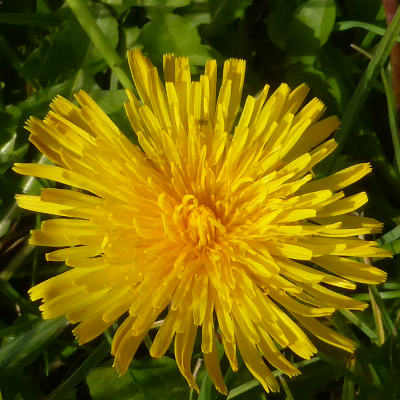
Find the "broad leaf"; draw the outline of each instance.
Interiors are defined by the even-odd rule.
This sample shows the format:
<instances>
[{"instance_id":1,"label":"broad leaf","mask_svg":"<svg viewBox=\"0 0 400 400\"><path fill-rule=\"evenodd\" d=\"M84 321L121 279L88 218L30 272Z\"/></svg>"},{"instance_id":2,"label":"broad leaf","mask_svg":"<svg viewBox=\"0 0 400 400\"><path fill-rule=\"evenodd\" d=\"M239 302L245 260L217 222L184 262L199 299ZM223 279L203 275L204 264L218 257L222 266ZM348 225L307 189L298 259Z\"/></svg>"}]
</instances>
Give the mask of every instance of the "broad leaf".
<instances>
[{"instance_id":1,"label":"broad leaf","mask_svg":"<svg viewBox=\"0 0 400 400\"><path fill-rule=\"evenodd\" d=\"M93 400L106 400L112 398L115 400L153 400L157 399L170 400L183 400L188 398L189 389L185 383L183 378L180 374L175 361L167 357L163 357L159 359L146 359L134 360L131 369L124 375L120 378L113 368L109 367L99 367L91 371L87 378L87 383Z\"/></svg>"}]
</instances>

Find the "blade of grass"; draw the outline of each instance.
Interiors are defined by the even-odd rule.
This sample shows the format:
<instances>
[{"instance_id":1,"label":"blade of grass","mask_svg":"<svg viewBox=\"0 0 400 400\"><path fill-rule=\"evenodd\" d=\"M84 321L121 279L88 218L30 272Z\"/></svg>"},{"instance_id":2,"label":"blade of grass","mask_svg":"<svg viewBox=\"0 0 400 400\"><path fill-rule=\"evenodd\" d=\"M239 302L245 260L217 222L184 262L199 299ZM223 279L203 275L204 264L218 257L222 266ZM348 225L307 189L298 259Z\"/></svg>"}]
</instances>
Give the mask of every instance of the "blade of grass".
<instances>
[{"instance_id":1,"label":"blade of grass","mask_svg":"<svg viewBox=\"0 0 400 400\"><path fill-rule=\"evenodd\" d=\"M382 317L384 311L384 306L381 298L378 296L380 301L379 304L373 294L372 289L372 285L368 285L368 289L370 296L370 300L376 329L378 340L378 345L382 346L385 342L385 334L384 325ZM371 266L370 258L366 257L362 259L364 263ZM391 332L391 330L388 331ZM375 288L377 291L376 287Z\"/></svg>"},{"instance_id":2,"label":"blade of grass","mask_svg":"<svg viewBox=\"0 0 400 400\"><path fill-rule=\"evenodd\" d=\"M110 351L110 347L108 341L104 340L96 349L92 351L85 361L63 382L46 397L45 400L55 400L61 399L66 396L69 392L81 382L85 380L87 373L98 365L107 355Z\"/></svg>"},{"instance_id":3,"label":"blade of grass","mask_svg":"<svg viewBox=\"0 0 400 400\"><path fill-rule=\"evenodd\" d=\"M25 366L36 359L40 354L42 350L57 334L59 332L67 326L67 322L65 318L56 318L58 319L46 320L41 319L33 321L31 328L23 332L17 336L11 341L0 348L0 370L4 373L8 372L13 373L16 371L20 371Z\"/></svg>"},{"instance_id":4,"label":"blade of grass","mask_svg":"<svg viewBox=\"0 0 400 400\"><path fill-rule=\"evenodd\" d=\"M397 173L400 173L400 146L398 133L397 118L397 114L395 98L392 83L392 75L389 69L384 70L384 67L381 71L381 75L385 90L387 101L389 123L392 139L394 151L395 159L395 164L397 168Z\"/></svg>"},{"instance_id":5,"label":"blade of grass","mask_svg":"<svg viewBox=\"0 0 400 400\"><path fill-rule=\"evenodd\" d=\"M328 171L331 172L335 163L336 159L345 145L369 93L376 78L390 54L393 45L400 32L400 7L396 13L390 25L387 29L385 34L377 46L376 51L373 57L370 61L345 110L342 120L341 128L336 135L338 146L334 153L330 156L330 160L328 166Z\"/></svg>"},{"instance_id":6,"label":"blade of grass","mask_svg":"<svg viewBox=\"0 0 400 400\"><path fill-rule=\"evenodd\" d=\"M121 66L123 66L123 62L118 54L110 44L107 38L96 23L95 19L92 16L85 2L81 0L66 0L66 2L89 37L98 51L103 57L124 88L132 88L132 82Z\"/></svg>"},{"instance_id":7,"label":"blade of grass","mask_svg":"<svg viewBox=\"0 0 400 400\"><path fill-rule=\"evenodd\" d=\"M19 211L19 209L15 201L7 211L4 215L0 221L0 238L6 234L11 224L16 217ZM25 177L22 181L21 189L23 194L37 194L35 193L31 193L31 191L37 183L37 178L31 177ZM42 155L34 162L40 164L45 164L49 161L46 156Z\"/></svg>"},{"instance_id":8,"label":"blade of grass","mask_svg":"<svg viewBox=\"0 0 400 400\"><path fill-rule=\"evenodd\" d=\"M362 321L352 312L351 311L342 309L343 310L339 310L339 311L342 315L356 326L368 337L374 342L376 343L378 339L377 335L376 334L373 330L369 328L369 326Z\"/></svg>"},{"instance_id":9,"label":"blade of grass","mask_svg":"<svg viewBox=\"0 0 400 400\"><path fill-rule=\"evenodd\" d=\"M391 290L393 291L381 292L380 291L380 296L382 300L386 300L400 298L400 290ZM356 294L352 297L358 300L365 301L370 301L370 294L368 293L364 293L360 294Z\"/></svg>"},{"instance_id":10,"label":"blade of grass","mask_svg":"<svg viewBox=\"0 0 400 400\"><path fill-rule=\"evenodd\" d=\"M400 238L389 243L380 246L383 248L390 251L395 255L399 253L400 253Z\"/></svg>"},{"instance_id":11,"label":"blade of grass","mask_svg":"<svg viewBox=\"0 0 400 400\"><path fill-rule=\"evenodd\" d=\"M371 287L369 284L368 290L369 290L371 305L373 313L375 324L378 339L378 343L380 346L384 344L385 340L385 333L382 320L382 314L380 309L371 291Z\"/></svg>"},{"instance_id":12,"label":"blade of grass","mask_svg":"<svg viewBox=\"0 0 400 400\"><path fill-rule=\"evenodd\" d=\"M382 318L383 324L386 329L386 330L389 334L393 333L395 328L392 320L387 311L380 293L377 287L373 285L368 285L369 291L371 295L371 300L372 302L372 297L377 307Z\"/></svg>"},{"instance_id":13,"label":"blade of grass","mask_svg":"<svg viewBox=\"0 0 400 400\"><path fill-rule=\"evenodd\" d=\"M400 225L396 227L382 236L382 237L377 240L378 244L381 246L388 244L394 241L399 238L400 238Z\"/></svg>"},{"instance_id":14,"label":"blade of grass","mask_svg":"<svg viewBox=\"0 0 400 400\"><path fill-rule=\"evenodd\" d=\"M294 400L294 398L292 394L286 381L282 375L280 375L279 378L281 385L284 391L286 396L285 400Z\"/></svg>"},{"instance_id":15,"label":"blade of grass","mask_svg":"<svg viewBox=\"0 0 400 400\"><path fill-rule=\"evenodd\" d=\"M340 333L352 340L358 345L360 344L359 338L357 336L354 332L351 324L348 324L348 322L345 317L338 312L335 312L332 316L331 318L334 325L338 331Z\"/></svg>"},{"instance_id":16,"label":"blade of grass","mask_svg":"<svg viewBox=\"0 0 400 400\"><path fill-rule=\"evenodd\" d=\"M382 145L376 133L370 130L361 130L360 132L365 148L369 150L366 154L372 164L374 171L378 173L380 178L382 178L382 184L386 185L390 190L391 196L394 201L400 202L400 178L395 168L388 161Z\"/></svg>"},{"instance_id":17,"label":"blade of grass","mask_svg":"<svg viewBox=\"0 0 400 400\"><path fill-rule=\"evenodd\" d=\"M394 282L387 282L382 284L382 287L387 290L400 290L400 284L400 283ZM383 295L385 293L381 292L381 297L384 298ZM399 297L400 295L400 291L399 292Z\"/></svg>"},{"instance_id":18,"label":"blade of grass","mask_svg":"<svg viewBox=\"0 0 400 400\"><path fill-rule=\"evenodd\" d=\"M9 282L5 280L0 278L0 292L2 296L2 302L8 301L11 303L15 303L19 305L21 309L29 313L34 314L40 314L37 308L30 302L20 295L20 293L14 289L14 288Z\"/></svg>"},{"instance_id":19,"label":"blade of grass","mask_svg":"<svg viewBox=\"0 0 400 400\"><path fill-rule=\"evenodd\" d=\"M341 399L344 400L354 400L355 398L355 387L354 382L350 377L346 376L345 375L344 380L342 395ZM351 358L350 363L349 370L354 373L355 368L356 358Z\"/></svg>"},{"instance_id":20,"label":"blade of grass","mask_svg":"<svg viewBox=\"0 0 400 400\"><path fill-rule=\"evenodd\" d=\"M367 23L360 21L341 21L336 23L335 28L338 31L344 31L355 28L359 28L364 29L377 35L381 36L385 35L386 27L381 27L373 24ZM396 41L400 42L400 36L396 37Z\"/></svg>"},{"instance_id":21,"label":"blade of grass","mask_svg":"<svg viewBox=\"0 0 400 400\"><path fill-rule=\"evenodd\" d=\"M2 218L0 222L0 238L4 236L8 231L19 210L19 209L16 203L13 203L9 208Z\"/></svg>"},{"instance_id":22,"label":"blade of grass","mask_svg":"<svg viewBox=\"0 0 400 400\"><path fill-rule=\"evenodd\" d=\"M32 252L35 248L35 246L30 244L26 243L11 260L6 266L0 273L0 278L5 280L9 280L17 269L21 266L26 259Z\"/></svg>"},{"instance_id":23,"label":"blade of grass","mask_svg":"<svg viewBox=\"0 0 400 400\"><path fill-rule=\"evenodd\" d=\"M383 389L381 381L376 370L372 364L373 363L369 363L368 366L369 371L371 375L374 386L380 389Z\"/></svg>"},{"instance_id":24,"label":"blade of grass","mask_svg":"<svg viewBox=\"0 0 400 400\"><path fill-rule=\"evenodd\" d=\"M376 34L370 31L366 34L366 35L361 43L361 47L364 48L370 48L376 36ZM375 18L375 21L379 21L380 20L384 21L385 15L384 7L381 5L379 10Z\"/></svg>"}]
</instances>

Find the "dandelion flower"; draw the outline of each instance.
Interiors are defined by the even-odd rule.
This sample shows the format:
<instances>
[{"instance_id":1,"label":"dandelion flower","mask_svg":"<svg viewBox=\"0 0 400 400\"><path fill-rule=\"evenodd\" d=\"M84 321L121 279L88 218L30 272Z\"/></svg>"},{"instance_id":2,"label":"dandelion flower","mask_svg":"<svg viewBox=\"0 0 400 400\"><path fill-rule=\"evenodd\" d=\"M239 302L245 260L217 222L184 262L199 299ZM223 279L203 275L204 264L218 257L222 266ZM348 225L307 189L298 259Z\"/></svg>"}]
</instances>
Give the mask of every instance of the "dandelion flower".
<instances>
[{"instance_id":1,"label":"dandelion flower","mask_svg":"<svg viewBox=\"0 0 400 400\"><path fill-rule=\"evenodd\" d=\"M368 163L351 166L323 179L313 179L312 168L336 148L335 140L327 140L340 123L336 117L320 119L326 107L316 98L301 106L309 90L304 84L291 91L285 83L270 95L267 84L257 97L248 96L238 117L245 72L245 60L231 59L224 63L221 87L217 93L217 66L214 60L207 61L204 74L192 82L188 59L168 54L163 57L164 83L160 80L156 67L137 49L127 53L139 100L131 90L127 91L126 112L140 145L130 142L87 93L81 91L75 96L79 107L59 96L51 103L51 110L43 121L33 117L27 121L30 140L54 165L16 164L13 169L20 174L49 179L72 188L44 188L40 196L18 195L20 208L55 215L31 233L31 244L62 248L46 253L47 261L64 261L71 269L31 288L31 300L42 299L41 311L45 319L66 316L76 327L72 331L81 345L101 334L121 316L125 319L114 334L111 352L115 357L114 366L121 375L126 371L139 345L157 320L163 320L150 348L151 357L163 357L173 341L177 365L191 387L199 390L191 371L191 361L195 340L199 336L205 366L218 391L227 393L219 363L218 346L222 346L233 371L238 369L237 350L247 367L267 392L280 389L269 368L274 367L291 377L301 373L280 351L288 348L301 358L308 359L317 351L308 334L351 353L356 345L327 326L326 319L337 309L364 310L366 304L336 291L355 288L355 282L375 284L385 281L385 272L357 261L356 257L384 257L389 255L373 241L360 240L358 236L380 231L382 225L376 220L351 214L368 201L365 192L347 196L342 190L371 171Z\"/></svg>"}]
</instances>

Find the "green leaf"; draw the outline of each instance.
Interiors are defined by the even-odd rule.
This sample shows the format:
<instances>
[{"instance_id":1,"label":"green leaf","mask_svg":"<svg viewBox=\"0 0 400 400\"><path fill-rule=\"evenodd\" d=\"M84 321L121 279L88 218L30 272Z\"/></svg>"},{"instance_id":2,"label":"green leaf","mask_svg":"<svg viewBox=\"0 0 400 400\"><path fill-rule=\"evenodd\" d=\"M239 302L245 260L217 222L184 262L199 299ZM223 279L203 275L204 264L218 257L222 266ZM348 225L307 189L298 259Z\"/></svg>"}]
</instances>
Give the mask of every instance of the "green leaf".
<instances>
[{"instance_id":1,"label":"green leaf","mask_svg":"<svg viewBox=\"0 0 400 400\"><path fill-rule=\"evenodd\" d=\"M124 70L125 65L122 58L118 54L106 35L101 29L89 9L88 4L80 0L66 0L66 2L74 14L79 23L92 42L96 50L104 59L107 64L111 69L113 73L119 80L123 87L128 88L132 88L132 82Z\"/></svg>"},{"instance_id":2,"label":"green leaf","mask_svg":"<svg viewBox=\"0 0 400 400\"><path fill-rule=\"evenodd\" d=\"M269 37L272 43L276 46L283 50L285 49L287 44L289 32L287 27L290 26L294 13L296 9L296 4L292 1L277 1L273 10L269 14L266 19L265 23L267 28Z\"/></svg>"},{"instance_id":3,"label":"green leaf","mask_svg":"<svg viewBox=\"0 0 400 400\"><path fill-rule=\"evenodd\" d=\"M116 400L152 400L156 399L171 400L183 400L188 398L189 391L188 387L180 373L174 360L167 357L163 357L159 359L147 359L134 360L132 368L124 375L120 377L112 367L99 367L91 371L87 378L87 383L93 400L106 400L112 398Z\"/></svg>"},{"instance_id":4,"label":"green leaf","mask_svg":"<svg viewBox=\"0 0 400 400\"><path fill-rule=\"evenodd\" d=\"M124 104L127 100L126 91L118 89L117 90L113 90L99 91L92 94L93 99L94 99L106 114L111 114L116 112L124 108Z\"/></svg>"},{"instance_id":5,"label":"green leaf","mask_svg":"<svg viewBox=\"0 0 400 400\"><path fill-rule=\"evenodd\" d=\"M137 27L128 27L130 28L125 28L123 29L124 39L126 50L128 50L134 48L137 44L137 40L141 30Z\"/></svg>"},{"instance_id":6,"label":"green leaf","mask_svg":"<svg viewBox=\"0 0 400 400\"><path fill-rule=\"evenodd\" d=\"M341 111L342 105L347 103L348 99L347 89L337 75L331 74L327 68L322 69L318 69L314 66L300 63L294 63L287 70L285 78L289 85L294 88L304 82L309 85L312 91L312 94L316 96L326 104L331 113L337 110Z\"/></svg>"},{"instance_id":7,"label":"green leaf","mask_svg":"<svg viewBox=\"0 0 400 400\"><path fill-rule=\"evenodd\" d=\"M58 95L68 96L74 82L74 78L71 78L56 85L52 85L34 92L31 96L17 104L18 108L22 111L21 120L23 121L29 117L29 116L34 115L38 118L44 116L48 112L49 108L49 103Z\"/></svg>"},{"instance_id":8,"label":"green leaf","mask_svg":"<svg viewBox=\"0 0 400 400\"><path fill-rule=\"evenodd\" d=\"M334 0L310 0L298 7L295 14L289 29L289 36L287 46L288 56L295 56L314 55L320 47L326 43L333 29L336 15L336 8Z\"/></svg>"},{"instance_id":9,"label":"green leaf","mask_svg":"<svg viewBox=\"0 0 400 400\"><path fill-rule=\"evenodd\" d=\"M153 61L161 60L163 53L172 52L179 56L186 56L190 58L193 65L204 65L209 55L209 50L206 46L201 44L201 40L197 28L189 24L187 18L170 13L166 13L155 11L151 13L152 20L144 26L138 38L138 42L144 47L145 52L151 54Z\"/></svg>"},{"instance_id":10,"label":"green leaf","mask_svg":"<svg viewBox=\"0 0 400 400\"><path fill-rule=\"evenodd\" d=\"M114 122L123 133L132 140L137 143L136 137L134 135L133 130L127 117L124 108L124 104L127 100L126 94L125 90L109 90L107 91L98 91L92 94L93 99L96 101L103 110Z\"/></svg>"},{"instance_id":11,"label":"green leaf","mask_svg":"<svg viewBox=\"0 0 400 400\"><path fill-rule=\"evenodd\" d=\"M191 25L197 26L202 24L207 25L211 23L211 17L209 12L209 8L206 0L198 0L191 3L187 6L178 10L179 15L187 17Z\"/></svg>"},{"instance_id":12,"label":"green leaf","mask_svg":"<svg viewBox=\"0 0 400 400\"><path fill-rule=\"evenodd\" d=\"M45 320L40 319L33 322L30 327L18 335L11 341L4 345L0 349L0 370L4 373L19 370L36 359L51 340L53 340L57 333L65 327L67 323L64 318L57 318L59 319Z\"/></svg>"},{"instance_id":13,"label":"green leaf","mask_svg":"<svg viewBox=\"0 0 400 400\"><path fill-rule=\"evenodd\" d=\"M89 40L86 34L75 19L70 17L69 13L65 13L66 15L60 27L56 33L47 36L40 41L39 47L34 50L27 58L22 69L22 74L29 79L37 79L44 85L58 83L66 79L78 69L79 69L83 62L89 45Z\"/></svg>"},{"instance_id":14,"label":"green leaf","mask_svg":"<svg viewBox=\"0 0 400 400\"><path fill-rule=\"evenodd\" d=\"M90 391L91 397L94 400L107 400L111 397L116 400L144 400L147 398L141 393L140 389L132 377L129 373L119 377L116 371L111 367L97 367L89 372L86 381Z\"/></svg>"},{"instance_id":15,"label":"green leaf","mask_svg":"<svg viewBox=\"0 0 400 400\"><path fill-rule=\"evenodd\" d=\"M208 0L210 15L211 23L207 29L208 33L212 35L223 32L226 26L227 25L236 19L243 18L245 9L253 2L250 0Z\"/></svg>"}]
</instances>

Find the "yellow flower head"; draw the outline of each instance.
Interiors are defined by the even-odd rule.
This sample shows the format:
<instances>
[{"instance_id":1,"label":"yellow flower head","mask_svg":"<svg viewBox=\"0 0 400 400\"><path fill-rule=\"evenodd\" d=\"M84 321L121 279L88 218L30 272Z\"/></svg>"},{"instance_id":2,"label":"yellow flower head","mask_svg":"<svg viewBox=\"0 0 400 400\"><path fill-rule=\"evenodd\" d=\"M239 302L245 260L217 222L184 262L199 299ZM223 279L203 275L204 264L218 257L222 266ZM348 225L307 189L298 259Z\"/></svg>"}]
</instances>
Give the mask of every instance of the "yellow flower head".
<instances>
[{"instance_id":1,"label":"yellow flower head","mask_svg":"<svg viewBox=\"0 0 400 400\"><path fill-rule=\"evenodd\" d=\"M207 371L219 392L227 392L219 365L218 348L221 344L233 370L238 370L237 349L247 367L268 392L280 389L268 366L280 369L290 377L300 373L282 354L280 349L289 348L300 357L308 359L317 351L305 331L334 346L352 352L356 344L328 327L321 318L329 316L337 309L363 310L366 304L336 292L332 288L355 289L355 282L374 284L384 281L385 272L357 261L353 257L383 257L389 255L372 241L361 240L357 236L379 231L382 225L375 220L350 214L368 201L365 192L346 197L342 189L363 177L370 171L370 164L358 164L321 179L313 179L312 168L335 149L336 141L327 139L340 123L335 116L320 120L325 106L316 98L301 108L309 89L304 84L291 91L285 83L269 96L269 85L256 97L248 96L238 119L246 61L234 59L225 61L221 87L217 93L217 66L214 60L208 61L199 81L191 81L188 59L165 55L163 61L165 84L160 80L156 68L136 49L127 54L139 99L128 89L125 109L140 145L132 144L83 90L76 95L79 107L59 96L51 103L51 110L43 121L32 117L27 124L31 141L54 165L16 164L13 169L21 174L50 179L76 189L44 188L40 196L17 195L19 207L58 216L42 223L41 229L32 231L31 244L64 248L47 253L48 261L64 261L71 269L32 288L30 294L32 300L43 299L41 307L44 319L64 316L77 325L73 331L80 344L86 343L102 333L121 316L126 316L114 335L111 352L115 357L114 366L121 375L126 371L139 345L157 320L163 320L150 349L151 357L162 357L173 342L177 365L191 387L199 389L191 371L191 361L196 335L201 336L201 349Z\"/></svg>"}]
</instances>

